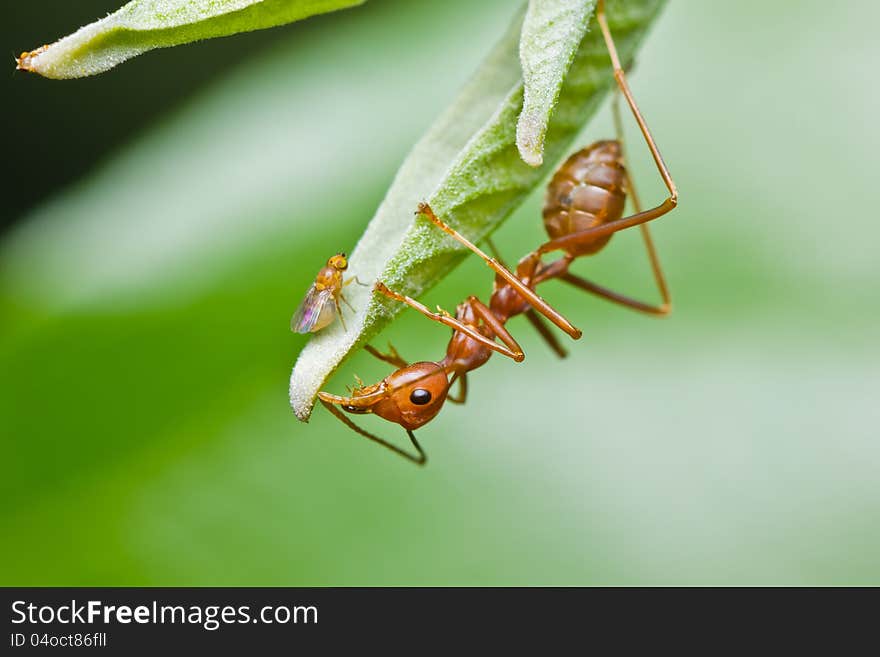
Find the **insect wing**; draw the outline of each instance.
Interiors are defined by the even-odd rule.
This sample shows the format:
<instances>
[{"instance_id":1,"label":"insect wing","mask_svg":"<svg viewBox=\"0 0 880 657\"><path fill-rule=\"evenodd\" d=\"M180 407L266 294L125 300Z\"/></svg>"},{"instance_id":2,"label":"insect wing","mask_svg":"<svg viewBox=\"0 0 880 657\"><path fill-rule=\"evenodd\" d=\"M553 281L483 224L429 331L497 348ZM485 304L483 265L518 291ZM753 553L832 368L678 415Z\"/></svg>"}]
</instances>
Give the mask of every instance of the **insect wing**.
<instances>
[{"instance_id":1,"label":"insect wing","mask_svg":"<svg viewBox=\"0 0 880 657\"><path fill-rule=\"evenodd\" d=\"M291 322L291 331L298 333L308 333L318 330L327 324L325 306L332 302L333 290L328 288L318 291L313 284L306 296L292 317ZM322 326L316 326L320 319L325 320Z\"/></svg>"}]
</instances>

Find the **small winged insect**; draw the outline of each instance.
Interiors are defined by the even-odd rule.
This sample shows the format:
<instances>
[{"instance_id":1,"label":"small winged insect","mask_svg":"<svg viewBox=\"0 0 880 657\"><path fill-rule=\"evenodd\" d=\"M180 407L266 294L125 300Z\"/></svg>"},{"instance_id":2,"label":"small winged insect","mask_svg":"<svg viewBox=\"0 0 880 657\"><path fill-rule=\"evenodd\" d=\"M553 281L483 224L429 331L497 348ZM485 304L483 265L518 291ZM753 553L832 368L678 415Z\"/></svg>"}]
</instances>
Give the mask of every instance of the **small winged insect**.
<instances>
[{"instance_id":1,"label":"small winged insect","mask_svg":"<svg viewBox=\"0 0 880 657\"><path fill-rule=\"evenodd\" d=\"M338 315L344 329L345 326L340 305L340 301L344 302L349 308L354 310L343 295L342 289L354 281L360 283L356 277L343 281L343 272L349 267L345 253L339 253L329 258L324 267L320 270L305 297L291 318L291 331L298 333L314 333L319 331L332 323Z\"/></svg>"}]
</instances>

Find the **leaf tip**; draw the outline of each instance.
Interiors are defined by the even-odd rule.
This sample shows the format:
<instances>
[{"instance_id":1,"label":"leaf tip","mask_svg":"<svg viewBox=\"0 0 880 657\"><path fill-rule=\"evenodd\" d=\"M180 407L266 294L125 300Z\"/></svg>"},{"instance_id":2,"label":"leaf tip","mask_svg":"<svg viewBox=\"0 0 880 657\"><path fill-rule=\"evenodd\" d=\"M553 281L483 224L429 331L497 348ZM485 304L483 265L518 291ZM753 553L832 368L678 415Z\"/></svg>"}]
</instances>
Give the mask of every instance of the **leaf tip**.
<instances>
[{"instance_id":1,"label":"leaf tip","mask_svg":"<svg viewBox=\"0 0 880 657\"><path fill-rule=\"evenodd\" d=\"M35 73L40 73L34 64L34 60L48 49L50 45L46 44L34 50L22 52L19 56L15 58L16 62L16 70L22 70Z\"/></svg>"},{"instance_id":2,"label":"leaf tip","mask_svg":"<svg viewBox=\"0 0 880 657\"><path fill-rule=\"evenodd\" d=\"M302 422L308 423L314 404L314 398L302 395L302 387L296 384L296 367L291 374L289 386L289 402L296 418Z\"/></svg>"},{"instance_id":3,"label":"leaf tip","mask_svg":"<svg viewBox=\"0 0 880 657\"><path fill-rule=\"evenodd\" d=\"M531 167L540 167L543 161L544 136L546 128L546 123L533 113L524 111L520 114L517 125L516 136L517 148L522 160Z\"/></svg>"}]
</instances>

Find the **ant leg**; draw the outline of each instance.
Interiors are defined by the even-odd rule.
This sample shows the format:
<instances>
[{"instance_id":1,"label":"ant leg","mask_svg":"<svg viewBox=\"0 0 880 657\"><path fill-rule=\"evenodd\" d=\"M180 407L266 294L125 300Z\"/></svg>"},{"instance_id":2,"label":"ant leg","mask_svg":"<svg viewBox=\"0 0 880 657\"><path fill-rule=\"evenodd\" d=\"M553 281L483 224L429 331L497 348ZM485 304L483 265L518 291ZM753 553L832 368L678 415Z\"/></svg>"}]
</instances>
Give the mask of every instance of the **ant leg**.
<instances>
[{"instance_id":1,"label":"ant leg","mask_svg":"<svg viewBox=\"0 0 880 657\"><path fill-rule=\"evenodd\" d=\"M475 297L471 296L468 300L475 312L492 330L499 338L512 349L520 351L520 347L513 337L488 307ZM530 319L535 318L533 324L539 332L547 341L560 357L564 357L568 354L559 344L555 337L541 320L537 313L532 312L531 316L527 314Z\"/></svg>"},{"instance_id":2,"label":"ant leg","mask_svg":"<svg viewBox=\"0 0 880 657\"><path fill-rule=\"evenodd\" d=\"M389 342L389 353L386 354L379 351L367 343L363 348L369 353L381 361L386 362L399 368L406 368L409 364L400 356L395 348Z\"/></svg>"},{"instance_id":3,"label":"ant leg","mask_svg":"<svg viewBox=\"0 0 880 657\"><path fill-rule=\"evenodd\" d=\"M620 90L624 96L645 139L660 174L670 193L670 198L674 206L677 201L677 189L668 169L632 94L627 82L625 73L619 59L617 51L607 23L605 12L605 0L599 0L596 13L597 20L600 26L614 69L614 76Z\"/></svg>"},{"instance_id":4,"label":"ant leg","mask_svg":"<svg viewBox=\"0 0 880 657\"><path fill-rule=\"evenodd\" d=\"M565 271L556 277L583 290L624 306L648 314L659 316L666 316L671 311L671 299L666 282L647 223L639 226L657 287L663 302L658 305L645 303L626 296ZM612 102L612 112L618 141L623 147L623 131L618 102L618 97L616 93ZM641 206L637 192L631 178L627 175L625 181L626 186L636 212L641 212Z\"/></svg>"},{"instance_id":5,"label":"ant leg","mask_svg":"<svg viewBox=\"0 0 880 657\"><path fill-rule=\"evenodd\" d=\"M529 308L524 314L539 334L547 343L554 352L561 358L565 358L567 354L566 350L561 346L554 333L550 331L546 324L541 317L533 308ZM484 240L489 249L492 253L494 258L504 267L509 270L510 269L500 254L490 237L486 237Z\"/></svg>"},{"instance_id":6,"label":"ant leg","mask_svg":"<svg viewBox=\"0 0 880 657\"><path fill-rule=\"evenodd\" d=\"M492 254L495 260L503 267L510 270L509 265L505 262L498 249L495 245L493 241L490 236L486 236L483 240L488 247Z\"/></svg>"},{"instance_id":7,"label":"ant leg","mask_svg":"<svg viewBox=\"0 0 880 657\"><path fill-rule=\"evenodd\" d=\"M491 309L474 296L470 296L467 301L476 314L508 348L517 353L522 353L521 348L513 337L507 330L499 319L492 313Z\"/></svg>"},{"instance_id":8,"label":"ant leg","mask_svg":"<svg viewBox=\"0 0 880 657\"><path fill-rule=\"evenodd\" d=\"M377 443L410 461L418 465L424 465L427 461L427 457L425 453L422 449L411 430L406 430L411 441L418 453L418 457L407 452L383 439L360 428L332 403L319 396L321 403L335 416L347 426L354 431L372 441Z\"/></svg>"},{"instance_id":9,"label":"ant leg","mask_svg":"<svg viewBox=\"0 0 880 657\"><path fill-rule=\"evenodd\" d=\"M418 213L425 216L442 230L454 238L484 260L487 265L500 276L526 300L535 310L543 315L561 329L570 335L574 339L578 339L582 336L582 332L574 326L535 292L495 259L489 256L462 235L439 219L427 203L420 203Z\"/></svg>"},{"instance_id":10,"label":"ant leg","mask_svg":"<svg viewBox=\"0 0 880 657\"><path fill-rule=\"evenodd\" d=\"M433 312L422 304L408 296L402 295L391 290L380 281L377 281L374 287L375 291L388 297L406 304L418 311L428 318L463 333L492 350L509 357L518 362L524 361L524 353L520 350L512 350L481 334L476 327L466 324L453 317L447 311Z\"/></svg>"},{"instance_id":11,"label":"ant leg","mask_svg":"<svg viewBox=\"0 0 880 657\"><path fill-rule=\"evenodd\" d=\"M664 316L670 313L670 306L668 302L657 305L648 304L615 292L576 275L567 272L557 278L583 290L605 299L643 313L658 316Z\"/></svg>"},{"instance_id":12,"label":"ant leg","mask_svg":"<svg viewBox=\"0 0 880 657\"><path fill-rule=\"evenodd\" d=\"M462 374L460 375L456 375L450 383L450 386L457 378L459 381L459 389L458 396L447 395L447 400L459 404L464 404L466 400L468 387L466 374Z\"/></svg>"},{"instance_id":13,"label":"ant leg","mask_svg":"<svg viewBox=\"0 0 880 657\"><path fill-rule=\"evenodd\" d=\"M652 310L648 311L654 314L667 315L671 311L672 305L671 296L649 228L647 224L643 224L639 227L651 267L654 279L661 298L661 305L651 305ZM641 212L641 207L638 195L631 179L627 174L626 183L636 212ZM635 302L634 308L640 302Z\"/></svg>"},{"instance_id":14,"label":"ant leg","mask_svg":"<svg viewBox=\"0 0 880 657\"><path fill-rule=\"evenodd\" d=\"M644 313L662 316L669 313L671 305L662 272L659 273L658 284L663 300L662 304L658 306L645 303L615 292L571 273L568 268L574 259L570 254L541 267L536 274L534 281L535 286L551 279L558 279L605 299ZM649 242L651 250L654 245ZM646 239L650 240L649 234Z\"/></svg>"},{"instance_id":15,"label":"ant leg","mask_svg":"<svg viewBox=\"0 0 880 657\"><path fill-rule=\"evenodd\" d=\"M651 267L654 279L662 301L661 305L650 305L635 301L631 304L624 301L628 298L620 295L620 303L655 315L667 315L671 310L671 298L665 276L647 224L641 224L639 228ZM624 134L617 93L615 93L612 102L612 114L617 140L621 145L623 161L626 168L626 150L624 146ZM634 183L627 170L625 184L636 213L642 212L641 202ZM619 299L610 299L617 302Z\"/></svg>"},{"instance_id":16,"label":"ant leg","mask_svg":"<svg viewBox=\"0 0 880 657\"><path fill-rule=\"evenodd\" d=\"M596 12L596 17L603 35L613 66L615 79L620 90L627 102L648 146L660 175L669 192L669 197L656 207L645 211L638 211L632 215L576 233L551 240L538 248L537 253L542 254L561 249L565 250L585 241L592 241L626 228L646 223L663 215L675 208L678 200L677 188L631 92L607 23L605 12L605 0L599 0Z\"/></svg>"},{"instance_id":17,"label":"ant leg","mask_svg":"<svg viewBox=\"0 0 880 657\"><path fill-rule=\"evenodd\" d=\"M567 352L564 347L560 344L555 335L549 328L538 313L532 308L525 312L525 316L537 331L559 358L566 358Z\"/></svg>"}]
</instances>

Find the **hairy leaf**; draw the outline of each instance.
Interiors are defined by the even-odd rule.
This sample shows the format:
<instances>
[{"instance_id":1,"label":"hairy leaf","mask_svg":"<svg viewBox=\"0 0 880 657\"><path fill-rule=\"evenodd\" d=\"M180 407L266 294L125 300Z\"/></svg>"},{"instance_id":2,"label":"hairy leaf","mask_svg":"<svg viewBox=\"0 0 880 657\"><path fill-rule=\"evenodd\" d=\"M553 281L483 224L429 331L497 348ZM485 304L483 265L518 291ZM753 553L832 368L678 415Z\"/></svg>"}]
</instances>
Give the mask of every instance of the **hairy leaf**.
<instances>
[{"instance_id":1,"label":"hairy leaf","mask_svg":"<svg viewBox=\"0 0 880 657\"><path fill-rule=\"evenodd\" d=\"M599 30L589 33L579 45L560 92L546 133L544 166L533 168L521 161L516 145L516 126L523 99L523 83L517 49L524 15L522 11L467 85L406 158L388 192L350 258L349 273L364 281L382 280L394 290L417 297L435 284L470 252L425 220L416 220L414 212L420 200L428 201L438 215L476 242L486 237L523 201L528 193L549 173L549 165L564 156L576 134L596 109L612 83L610 60ZM347 331L338 323L314 337L303 350L292 372L289 391L291 404L299 420L308 420L318 389L345 357L387 326L403 305L372 294L369 287L349 286L347 295L357 311L346 316ZM619 0L608 2L608 17L621 57L627 62L665 0Z\"/></svg>"},{"instance_id":2,"label":"hairy leaf","mask_svg":"<svg viewBox=\"0 0 880 657\"><path fill-rule=\"evenodd\" d=\"M544 142L550 116L558 97L567 71L582 40L595 7L595 0L530 0L522 29L520 43L520 57L524 86L523 107L518 119L516 136L518 149L522 160L531 166L540 166L543 161Z\"/></svg>"},{"instance_id":3,"label":"hairy leaf","mask_svg":"<svg viewBox=\"0 0 880 657\"><path fill-rule=\"evenodd\" d=\"M106 71L124 61L149 50L281 25L335 10L361 4L365 0L132 0L117 11L53 43L23 54L17 59L18 68L56 79L85 77Z\"/></svg>"}]
</instances>

